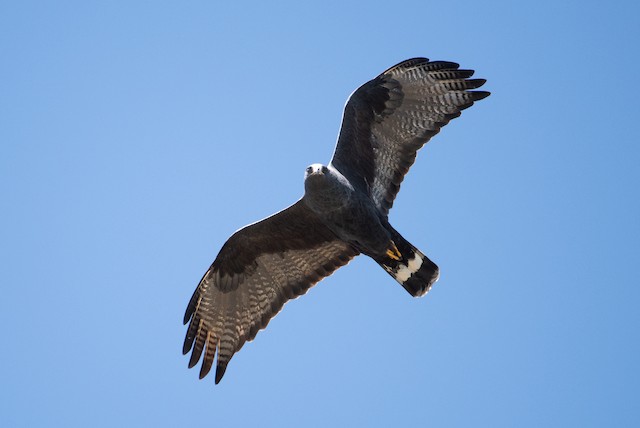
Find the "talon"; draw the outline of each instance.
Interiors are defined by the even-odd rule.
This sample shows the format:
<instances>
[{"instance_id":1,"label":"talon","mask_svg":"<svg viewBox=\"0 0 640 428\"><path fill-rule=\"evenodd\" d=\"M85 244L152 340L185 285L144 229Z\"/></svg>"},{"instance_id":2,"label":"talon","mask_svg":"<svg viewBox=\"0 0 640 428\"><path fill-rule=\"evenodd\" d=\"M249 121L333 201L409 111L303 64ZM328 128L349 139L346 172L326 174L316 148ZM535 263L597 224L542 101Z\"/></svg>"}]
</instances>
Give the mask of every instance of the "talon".
<instances>
[{"instance_id":1,"label":"talon","mask_svg":"<svg viewBox=\"0 0 640 428\"><path fill-rule=\"evenodd\" d=\"M391 248L389 248L386 252L387 255L391 258L397 261L401 259L401 254L392 240L391 244Z\"/></svg>"}]
</instances>

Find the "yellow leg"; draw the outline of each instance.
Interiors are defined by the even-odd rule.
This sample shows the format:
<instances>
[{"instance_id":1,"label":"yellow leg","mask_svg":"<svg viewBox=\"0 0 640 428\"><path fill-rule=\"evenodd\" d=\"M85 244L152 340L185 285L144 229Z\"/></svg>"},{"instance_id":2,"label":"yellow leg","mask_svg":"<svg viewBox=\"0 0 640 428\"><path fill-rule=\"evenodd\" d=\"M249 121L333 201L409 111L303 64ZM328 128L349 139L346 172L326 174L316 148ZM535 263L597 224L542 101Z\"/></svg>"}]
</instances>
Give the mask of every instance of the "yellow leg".
<instances>
[{"instance_id":1,"label":"yellow leg","mask_svg":"<svg viewBox=\"0 0 640 428\"><path fill-rule=\"evenodd\" d=\"M386 254L391 258L395 260L400 260L401 258L401 254L392 240L391 242L391 247L387 250Z\"/></svg>"}]
</instances>

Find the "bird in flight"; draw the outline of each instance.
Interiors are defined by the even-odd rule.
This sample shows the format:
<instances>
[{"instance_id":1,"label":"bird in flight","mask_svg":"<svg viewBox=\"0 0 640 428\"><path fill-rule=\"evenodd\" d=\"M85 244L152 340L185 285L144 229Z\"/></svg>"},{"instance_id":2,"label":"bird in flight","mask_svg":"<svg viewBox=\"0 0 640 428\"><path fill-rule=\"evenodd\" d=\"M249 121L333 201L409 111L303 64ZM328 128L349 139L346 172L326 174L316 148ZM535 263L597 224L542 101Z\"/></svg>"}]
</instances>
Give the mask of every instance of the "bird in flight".
<instances>
[{"instance_id":1,"label":"bird in flight","mask_svg":"<svg viewBox=\"0 0 640 428\"><path fill-rule=\"evenodd\" d=\"M425 295L440 276L437 265L399 234L389 223L388 215L404 177L415 160L417 151L446 124L475 102L488 96L490 92L474 91L485 83L485 79L471 79L474 70L460 69L457 63L414 58L395 65L360 87L351 95L344 109L342 124L334 154L328 165L314 164L306 169L304 183L305 193L296 203L269 217L238 230L226 242L198 285L187 306L184 323L189 323L183 348L183 354L191 353L189 368L193 368L203 356L200 379L209 374L217 353L215 384L220 382L233 355L256 336L282 308L287 301L306 293L310 287L360 254L368 255L414 297Z\"/></svg>"}]
</instances>

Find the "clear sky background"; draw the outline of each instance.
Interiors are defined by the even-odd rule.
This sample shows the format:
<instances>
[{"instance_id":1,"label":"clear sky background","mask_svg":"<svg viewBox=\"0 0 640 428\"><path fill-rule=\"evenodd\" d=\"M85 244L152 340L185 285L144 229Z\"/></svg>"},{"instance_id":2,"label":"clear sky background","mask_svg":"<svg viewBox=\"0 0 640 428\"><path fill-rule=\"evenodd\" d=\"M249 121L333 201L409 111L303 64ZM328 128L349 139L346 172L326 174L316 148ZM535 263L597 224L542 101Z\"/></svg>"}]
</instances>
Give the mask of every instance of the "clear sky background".
<instances>
[{"instance_id":1,"label":"clear sky background","mask_svg":"<svg viewBox=\"0 0 640 428\"><path fill-rule=\"evenodd\" d=\"M443 427L638 426L640 418L639 274L640 214L639 47L638 2L552 1L462 1L324 2L57 2L5 1L0 4L0 287L0 335L3 345L0 367L0 426L100 426L434 426ZM467 110L421 150L389 217L397 229L441 266L441 279L424 299L413 299L372 261L361 256L292 303L234 357L220 386L210 376L201 382L182 354L183 312L195 286L229 235L240 227L282 209L302 196L304 167L331 158L345 100L354 89L396 62L416 56L455 61L485 79L492 96Z\"/></svg>"}]
</instances>

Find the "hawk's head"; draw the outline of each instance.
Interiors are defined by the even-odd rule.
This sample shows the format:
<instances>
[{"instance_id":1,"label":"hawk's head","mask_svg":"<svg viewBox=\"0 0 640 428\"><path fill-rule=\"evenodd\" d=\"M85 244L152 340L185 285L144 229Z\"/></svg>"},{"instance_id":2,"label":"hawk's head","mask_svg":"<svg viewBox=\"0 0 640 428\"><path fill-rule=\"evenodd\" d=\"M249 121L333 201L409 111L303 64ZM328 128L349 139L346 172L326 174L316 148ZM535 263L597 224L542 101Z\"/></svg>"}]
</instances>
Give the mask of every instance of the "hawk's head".
<instances>
[{"instance_id":1,"label":"hawk's head","mask_svg":"<svg viewBox=\"0 0 640 428\"><path fill-rule=\"evenodd\" d=\"M312 164L305 170L305 192L304 199L306 203L313 211L322 212L333 207L341 205L340 201L347 200L345 193L345 185L339 179L338 175L335 170L324 165L318 164Z\"/></svg>"},{"instance_id":2,"label":"hawk's head","mask_svg":"<svg viewBox=\"0 0 640 428\"><path fill-rule=\"evenodd\" d=\"M305 173L305 180L310 177L309 176L317 174L321 175L326 174L328 173L328 169L327 166L317 163L316 163L307 167Z\"/></svg>"}]
</instances>

